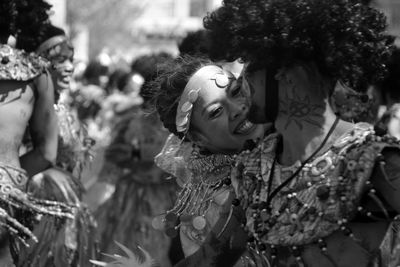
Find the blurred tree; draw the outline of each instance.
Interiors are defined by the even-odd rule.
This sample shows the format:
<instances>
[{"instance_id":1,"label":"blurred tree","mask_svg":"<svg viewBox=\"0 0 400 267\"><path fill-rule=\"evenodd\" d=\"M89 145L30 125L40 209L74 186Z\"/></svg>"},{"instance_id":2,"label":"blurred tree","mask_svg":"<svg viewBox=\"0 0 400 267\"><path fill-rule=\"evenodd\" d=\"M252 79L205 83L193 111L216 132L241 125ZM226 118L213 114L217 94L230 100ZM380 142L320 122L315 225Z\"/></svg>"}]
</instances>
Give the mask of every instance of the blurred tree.
<instances>
[{"instance_id":1,"label":"blurred tree","mask_svg":"<svg viewBox=\"0 0 400 267\"><path fill-rule=\"evenodd\" d=\"M105 47L113 49L127 49L132 41L131 29L135 20L142 14L146 7L149 0L136 1L128 0L67 0L67 22L71 30L71 38L75 38L74 37L80 24L88 27L90 36L89 47L90 57L96 55Z\"/></svg>"}]
</instances>

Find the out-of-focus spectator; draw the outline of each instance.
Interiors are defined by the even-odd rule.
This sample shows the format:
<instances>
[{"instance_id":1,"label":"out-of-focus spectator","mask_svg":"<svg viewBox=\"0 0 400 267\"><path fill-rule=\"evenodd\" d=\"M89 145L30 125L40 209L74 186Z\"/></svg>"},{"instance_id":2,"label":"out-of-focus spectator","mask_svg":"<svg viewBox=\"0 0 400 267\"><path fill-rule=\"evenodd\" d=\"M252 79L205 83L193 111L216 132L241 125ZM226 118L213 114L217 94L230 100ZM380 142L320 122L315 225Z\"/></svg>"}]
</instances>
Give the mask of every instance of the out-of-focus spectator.
<instances>
[{"instance_id":1,"label":"out-of-focus spectator","mask_svg":"<svg viewBox=\"0 0 400 267\"><path fill-rule=\"evenodd\" d=\"M78 116L80 120L84 121L95 118L97 114L101 107L101 103L105 97L105 93L104 89L108 81L109 70L107 66L103 65L98 61L90 61L86 69L83 74L83 83L81 87L77 90L73 92L73 103L78 112Z\"/></svg>"},{"instance_id":2,"label":"out-of-focus spectator","mask_svg":"<svg viewBox=\"0 0 400 267\"><path fill-rule=\"evenodd\" d=\"M390 135L395 137L400 140L400 103L399 103L392 105L382 116L379 122L378 121L378 126L385 131Z\"/></svg>"},{"instance_id":3,"label":"out-of-focus spectator","mask_svg":"<svg viewBox=\"0 0 400 267\"><path fill-rule=\"evenodd\" d=\"M165 267L169 266L168 251L171 241L163 233L152 228L151 220L173 204L176 191L175 181L166 179L165 173L154 164L154 157L161 149L167 136L167 131L163 128L157 115L144 111L150 108L153 92L148 83L158 75L158 66L173 58L169 54L160 53L139 57L132 64L132 72L115 74L120 77L113 84L115 93L109 96L110 98L118 96L120 101L108 101L115 104L114 108L124 103L123 98L130 100L131 104L124 109L118 110L113 109L114 114L110 130L111 142L105 153L104 165L95 184L88 189L87 200L91 207L96 210L96 217L98 221L101 244L100 251L113 254L119 251L118 246L112 241L118 241L133 251L138 243L145 248L153 257L162 262ZM133 105L132 100L137 99L143 99L143 105ZM144 81L139 93L136 86L139 81Z\"/></svg>"}]
</instances>

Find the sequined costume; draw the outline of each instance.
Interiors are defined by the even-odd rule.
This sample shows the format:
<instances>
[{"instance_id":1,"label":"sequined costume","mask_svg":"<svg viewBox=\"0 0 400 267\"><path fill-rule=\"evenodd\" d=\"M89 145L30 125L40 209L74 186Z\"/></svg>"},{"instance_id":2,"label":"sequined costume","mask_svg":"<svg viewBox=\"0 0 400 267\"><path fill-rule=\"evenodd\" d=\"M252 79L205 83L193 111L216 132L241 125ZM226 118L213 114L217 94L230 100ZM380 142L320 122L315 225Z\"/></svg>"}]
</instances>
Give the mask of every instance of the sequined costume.
<instances>
[{"instance_id":1,"label":"sequined costume","mask_svg":"<svg viewBox=\"0 0 400 267\"><path fill-rule=\"evenodd\" d=\"M7 233L11 235L11 246L10 250L14 258L15 263L19 266L18 263L22 257L20 252L28 246L37 247L37 242L41 242L40 236L32 232L32 225L40 220L40 215L44 215L48 216L54 220L62 221L73 218L73 214L75 210L74 206L44 198L38 198L26 192L27 189L28 179L26 172L22 169L0 163L0 205L1 229L3 234ZM13 81L30 82L43 73L48 65L47 61L32 54L28 54L20 50L1 44L0 47L0 81Z\"/></svg>"},{"instance_id":2,"label":"sequined costume","mask_svg":"<svg viewBox=\"0 0 400 267\"><path fill-rule=\"evenodd\" d=\"M398 153L393 157L385 157L381 154L385 151L399 152L400 146L396 140L386 136L382 137L376 136L370 124L358 123L352 129L332 143L329 149L315 157L301 169L299 162L289 167L280 166L275 159L280 138L278 134L273 134L265 138L254 150L244 152L237 157L238 167L233 171L233 175L239 198L246 211L247 223L246 227L251 237L248 245L258 251L273 266L313 266L318 262L319 266L349 266L353 264L331 256L330 251L347 249L353 253L360 250L365 251L364 262L357 262L356 266L397 266L400 261L400 237L398 233L399 224L393 208L388 205L374 188L372 180L377 177L392 182L399 178L399 170ZM351 225L359 222L381 222L383 228L382 237L387 229L386 237L374 248L366 246L352 231ZM343 234L341 248L329 247L326 241L334 239ZM295 178L285 183L285 180L291 177ZM353 248L358 245L358 250Z\"/></svg>"},{"instance_id":3,"label":"sequined costume","mask_svg":"<svg viewBox=\"0 0 400 267\"><path fill-rule=\"evenodd\" d=\"M182 185L175 206L164 214L157 217L153 220L153 226L157 229L163 229L168 236L173 237L177 235L179 231L183 251L186 258L197 251L204 242L211 230L215 225L220 217L221 213L228 213L232 202L235 197L234 189L231 184L231 170L235 160L236 155L210 154L201 153L199 148L188 143L183 142L171 133L162 151L155 159L156 164L178 179L178 183ZM247 264L257 261L253 253L247 252L234 266L248 266Z\"/></svg>"},{"instance_id":4,"label":"sequined costume","mask_svg":"<svg viewBox=\"0 0 400 267\"><path fill-rule=\"evenodd\" d=\"M47 170L33 177L29 185L28 189L30 193L37 197L54 200L69 204L75 207L73 219L61 223L48 216L44 217L39 223L35 224L34 230L41 239L39 245L33 248L23 249L20 254L23 255L22 259L29 259L29 261L21 262L19 266L90 266L89 259L97 259L97 252L95 234L96 223L91 213L88 209L85 204L80 201L84 190L80 180L80 176L82 169L91 159L91 147L94 143L87 135L85 128L74 115L66 104L60 102L54 106L58 118L59 134L58 151L56 163L56 167Z\"/></svg>"},{"instance_id":5,"label":"sequined costume","mask_svg":"<svg viewBox=\"0 0 400 267\"><path fill-rule=\"evenodd\" d=\"M168 133L161 126L157 116L151 115L145 115L141 110L128 110L118 119L118 123L113 129L114 133L110 147L114 145L120 145L130 149L130 154L126 160L119 160L111 155L107 156L99 179L104 182L115 185L115 190L111 197L101 206L97 209L96 216L99 225L98 230L100 236L101 252L112 254L119 253L120 249L115 242L119 242L131 250L135 250L138 244L148 251L150 255L164 266L170 266L168 255L168 250L170 246L170 240L165 234L152 228L151 223L153 218L172 207L174 201L177 188L174 180L167 180L167 174L154 165L153 158L160 151Z\"/></svg>"}]
</instances>

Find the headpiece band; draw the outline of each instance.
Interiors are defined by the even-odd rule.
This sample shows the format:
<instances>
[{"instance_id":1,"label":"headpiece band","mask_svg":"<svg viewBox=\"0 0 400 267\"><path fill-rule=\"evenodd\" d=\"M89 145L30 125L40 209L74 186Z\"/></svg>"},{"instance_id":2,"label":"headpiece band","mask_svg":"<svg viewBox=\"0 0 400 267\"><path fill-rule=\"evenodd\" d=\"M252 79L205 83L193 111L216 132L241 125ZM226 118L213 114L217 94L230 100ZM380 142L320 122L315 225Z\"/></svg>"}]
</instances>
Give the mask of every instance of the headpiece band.
<instances>
[{"instance_id":1,"label":"headpiece band","mask_svg":"<svg viewBox=\"0 0 400 267\"><path fill-rule=\"evenodd\" d=\"M63 42L67 41L67 37L63 35L59 35L52 37L41 44L37 50L36 51L39 55L44 52L57 45Z\"/></svg>"}]
</instances>

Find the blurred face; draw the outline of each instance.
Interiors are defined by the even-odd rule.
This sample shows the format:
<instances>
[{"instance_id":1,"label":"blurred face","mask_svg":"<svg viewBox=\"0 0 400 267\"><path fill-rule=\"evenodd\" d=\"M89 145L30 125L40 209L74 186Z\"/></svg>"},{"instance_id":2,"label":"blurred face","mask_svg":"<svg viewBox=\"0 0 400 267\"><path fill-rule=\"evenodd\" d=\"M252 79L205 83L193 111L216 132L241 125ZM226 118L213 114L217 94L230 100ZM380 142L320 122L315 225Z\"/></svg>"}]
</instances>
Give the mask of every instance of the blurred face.
<instances>
[{"instance_id":1,"label":"blurred face","mask_svg":"<svg viewBox=\"0 0 400 267\"><path fill-rule=\"evenodd\" d=\"M55 86L57 90L61 90L68 89L70 85L71 80L74 69L73 60L74 52L72 46L68 42L64 42L52 48L49 52L47 57L51 62L52 66L52 70L51 72Z\"/></svg>"},{"instance_id":2,"label":"blurred face","mask_svg":"<svg viewBox=\"0 0 400 267\"><path fill-rule=\"evenodd\" d=\"M263 135L264 131L263 126L251 123L247 118L249 112L250 102L250 93L246 88L241 86L242 77L236 80L233 74L224 70L217 66L206 66L206 71L202 71L200 75L196 72L197 77L195 87L200 88L198 100L194 103L191 120L191 130L193 134L200 143L200 145L215 153L234 153L240 151L243 147L246 140L254 139Z\"/></svg>"}]
</instances>

